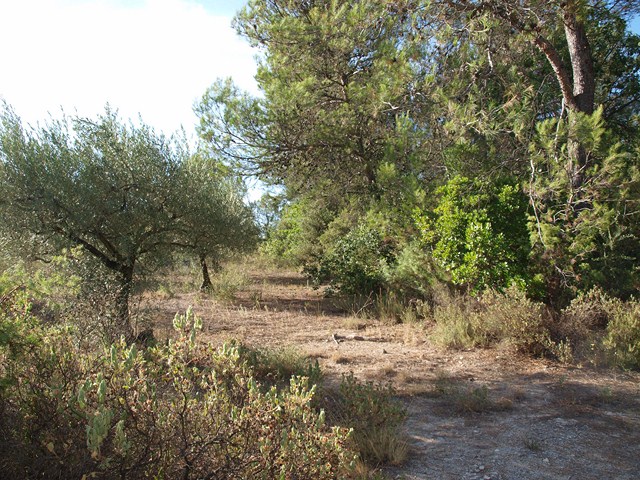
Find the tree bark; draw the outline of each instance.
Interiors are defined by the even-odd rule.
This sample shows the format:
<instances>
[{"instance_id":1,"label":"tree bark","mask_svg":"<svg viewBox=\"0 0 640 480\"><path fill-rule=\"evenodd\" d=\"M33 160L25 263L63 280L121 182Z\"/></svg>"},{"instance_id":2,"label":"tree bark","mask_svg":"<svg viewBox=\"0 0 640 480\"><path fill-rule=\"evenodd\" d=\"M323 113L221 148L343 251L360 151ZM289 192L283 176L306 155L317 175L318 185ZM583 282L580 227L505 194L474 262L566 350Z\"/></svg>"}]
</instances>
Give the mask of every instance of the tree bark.
<instances>
[{"instance_id":1,"label":"tree bark","mask_svg":"<svg viewBox=\"0 0 640 480\"><path fill-rule=\"evenodd\" d=\"M564 8L563 17L564 29L571 60L573 79L573 101L569 108L575 112L591 115L594 111L595 97L595 75L590 47L583 23L578 20L575 3L569 1ZM577 201L580 196L578 191L583 184L588 161L588 157L581 140L570 135L568 142L568 158L567 171L572 189L577 195Z\"/></svg>"},{"instance_id":2,"label":"tree bark","mask_svg":"<svg viewBox=\"0 0 640 480\"><path fill-rule=\"evenodd\" d=\"M199 258L202 271L203 280L199 290L203 291L207 291L211 289L212 285L206 260L206 254L200 254Z\"/></svg>"},{"instance_id":3,"label":"tree bark","mask_svg":"<svg viewBox=\"0 0 640 480\"><path fill-rule=\"evenodd\" d=\"M117 316L116 321L116 326L119 334L124 335L125 340L128 344L133 342L135 339L134 330L131 324L130 319L129 302L133 281L133 276L134 266L127 266L120 269L120 286L115 298Z\"/></svg>"},{"instance_id":4,"label":"tree bark","mask_svg":"<svg viewBox=\"0 0 640 480\"><path fill-rule=\"evenodd\" d=\"M573 79L573 94L576 111L590 115L594 112L595 92L595 78L593 62L590 45L586 33L584 25L578 18L575 2L568 2L564 9L563 15L564 29L571 60Z\"/></svg>"}]
</instances>

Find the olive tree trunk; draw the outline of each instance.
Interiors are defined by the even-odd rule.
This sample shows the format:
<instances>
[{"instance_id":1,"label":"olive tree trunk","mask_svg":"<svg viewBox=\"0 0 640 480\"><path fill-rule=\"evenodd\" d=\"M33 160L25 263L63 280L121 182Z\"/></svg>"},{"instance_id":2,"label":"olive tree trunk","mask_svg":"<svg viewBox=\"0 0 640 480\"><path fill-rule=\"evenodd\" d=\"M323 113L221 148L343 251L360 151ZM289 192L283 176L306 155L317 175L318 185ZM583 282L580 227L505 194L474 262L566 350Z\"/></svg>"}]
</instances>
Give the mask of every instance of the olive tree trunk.
<instances>
[{"instance_id":1,"label":"olive tree trunk","mask_svg":"<svg viewBox=\"0 0 640 480\"><path fill-rule=\"evenodd\" d=\"M129 306L133 282L133 278L134 266L127 266L120 269L120 276L118 290L115 297L116 317L116 325L117 333L124 336L127 343L132 343L135 339L134 329L131 323Z\"/></svg>"},{"instance_id":2,"label":"olive tree trunk","mask_svg":"<svg viewBox=\"0 0 640 480\"><path fill-rule=\"evenodd\" d=\"M200 254L199 258L201 267L202 275L202 283L200 287L200 291L209 291L212 287L212 283L210 278L209 271L207 263L205 254Z\"/></svg>"}]
</instances>

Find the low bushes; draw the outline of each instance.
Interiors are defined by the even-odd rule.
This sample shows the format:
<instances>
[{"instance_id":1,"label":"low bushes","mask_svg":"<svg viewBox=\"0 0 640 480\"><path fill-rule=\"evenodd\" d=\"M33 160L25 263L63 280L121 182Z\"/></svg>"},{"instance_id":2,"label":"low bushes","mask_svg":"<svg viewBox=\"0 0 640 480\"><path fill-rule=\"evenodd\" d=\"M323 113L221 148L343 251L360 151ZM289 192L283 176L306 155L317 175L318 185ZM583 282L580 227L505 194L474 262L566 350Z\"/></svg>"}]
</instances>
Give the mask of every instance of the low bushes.
<instances>
[{"instance_id":1,"label":"low bushes","mask_svg":"<svg viewBox=\"0 0 640 480\"><path fill-rule=\"evenodd\" d=\"M599 289L595 289L576 298L563 312L558 324L559 333L573 346L572 351L577 360L588 360L594 363L604 363L623 368L640 369L640 302L633 299L624 301L620 299L610 297Z\"/></svg>"},{"instance_id":2,"label":"low bushes","mask_svg":"<svg viewBox=\"0 0 640 480\"><path fill-rule=\"evenodd\" d=\"M349 475L358 455L351 449L349 428L326 426L323 412L312 408L314 389L305 377L292 377L287 388L264 388L256 381L252 367L243 360L238 346L225 346L217 350L197 342L196 333L200 325L190 312L176 318L174 325L180 334L178 339L143 351L120 342L98 353L82 351L76 347L72 332L66 327L43 327L24 310L9 309L3 308L0 350L2 361L0 400L0 432L5 440L0 451L0 463L7 476L17 478L215 478L343 478Z\"/></svg>"},{"instance_id":3,"label":"low bushes","mask_svg":"<svg viewBox=\"0 0 640 480\"><path fill-rule=\"evenodd\" d=\"M542 305L527 299L524 293L514 287L503 293L488 291L478 298L466 296L452 296L443 304L435 306L432 313L434 324L430 337L433 342L442 346L462 349L476 347L483 347L498 343L509 344L519 352L530 354L540 354L547 350L549 345L549 334Z\"/></svg>"},{"instance_id":4,"label":"low bushes","mask_svg":"<svg viewBox=\"0 0 640 480\"><path fill-rule=\"evenodd\" d=\"M359 382L352 373L344 376L340 384L337 402L330 411L335 415L337 424L348 425L354 430L352 438L360 454L362 460L370 464L390 464L397 465L403 463L408 451L408 445L399 430L406 416L406 411L398 402L393 399L394 391L390 385L377 384L372 382L364 383Z\"/></svg>"},{"instance_id":5,"label":"low bushes","mask_svg":"<svg viewBox=\"0 0 640 480\"><path fill-rule=\"evenodd\" d=\"M563 311L552 313L542 303L529 300L521 290L513 287L502 293L488 291L478 297L449 295L421 313L434 323L429 336L434 343L449 348L464 349L502 344L511 346L519 353L534 355L551 355L564 362L584 362L599 365L605 364L616 367L636 369L640 368L640 302L633 299L625 301L608 296L600 290L596 289L578 297Z\"/></svg>"},{"instance_id":6,"label":"low bushes","mask_svg":"<svg viewBox=\"0 0 640 480\"><path fill-rule=\"evenodd\" d=\"M198 342L197 333L203 325L190 311L173 319L177 338L160 345L141 347L121 341L93 350L77 338L78 330L66 324L42 324L32 310L26 290L18 288L0 296L0 419L0 468L11 478L150 478L301 479L366 478L381 463L401 463L408 449L399 431L405 415L390 386L358 382L352 375L344 377L339 387L329 395L317 363L306 359L292 349L253 348L234 342L217 348Z\"/></svg>"}]
</instances>

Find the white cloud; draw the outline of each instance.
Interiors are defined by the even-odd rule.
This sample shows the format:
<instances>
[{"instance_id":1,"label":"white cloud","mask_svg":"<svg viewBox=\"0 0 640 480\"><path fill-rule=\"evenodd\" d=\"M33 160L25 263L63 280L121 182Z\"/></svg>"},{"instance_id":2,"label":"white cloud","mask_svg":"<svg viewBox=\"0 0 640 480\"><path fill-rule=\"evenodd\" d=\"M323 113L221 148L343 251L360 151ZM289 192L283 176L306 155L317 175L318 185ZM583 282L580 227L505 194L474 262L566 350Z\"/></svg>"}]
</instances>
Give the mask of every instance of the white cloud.
<instances>
[{"instance_id":1,"label":"white cloud","mask_svg":"<svg viewBox=\"0 0 640 480\"><path fill-rule=\"evenodd\" d=\"M47 117L47 111L57 117L61 106L68 112L78 111L81 115L94 116L102 110L106 102L119 109L123 117L137 118L139 112L144 121L167 133L174 131L181 125L190 133L197 118L192 114L192 104L217 77L232 76L239 86L255 92L253 51L230 27L231 17L215 15L202 6L188 0L146 0L134 2L99 0L23 0L0 2L0 43L3 47L3 54L0 58L0 94L26 122L34 123Z\"/></svg>"}]
</instances>

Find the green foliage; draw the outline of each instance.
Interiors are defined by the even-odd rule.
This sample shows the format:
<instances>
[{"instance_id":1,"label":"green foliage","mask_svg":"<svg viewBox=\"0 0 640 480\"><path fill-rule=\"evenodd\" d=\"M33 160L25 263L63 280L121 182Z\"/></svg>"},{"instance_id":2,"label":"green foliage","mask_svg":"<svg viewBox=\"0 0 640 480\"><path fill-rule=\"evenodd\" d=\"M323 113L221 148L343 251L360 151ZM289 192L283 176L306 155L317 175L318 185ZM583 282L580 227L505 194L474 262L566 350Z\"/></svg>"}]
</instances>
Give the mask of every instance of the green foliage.
<instances>
[{"instance_id":1,"label":"green foliage","mask_svg":"<svg viewBox=\"0 0 640 480\"><path fill-rule=\"evenodd\" d=\"M215 151L229 160L238 160L266 178L283 184L292 202L304 197L305 207L283 219L281 228L265 246L271 253L318 272L347 233L365 224L401 252L418 236L439 269L419 280L405 258L401 270L384 272L393 288L410 297L424 295L433 276L441 276L476 293L488 288L503 289L514 283L526 288L529 294L561 310L578 293L597 285L622 298L637 292L637 201L637 139L640 90L637 37L627 30L625 20L638 8L631 2L497 2L435 1L416 5L410 1L294 2L287 0L252 0L235 18L236 29L263 54L257 78L263 96L255 98L220 80L207 92L198 108L202 135ZM581 91L569 81L581 65ZM318 204L332 205L320 222ZM603 109L588 116L599 103Z\"/></svg>"},{"instance_id":2,"label":"green foliage","mask_svg":"<svg viewBox=\"0 0 640 480\"><path fill-rule=\"evenodd\" d=\"M375 190L376 171L382 162L391 161L399 165L407 165L416 149L412 141L402 141L416 134L414 121L401 121L401 106L409 101L407 84L411 81L411 43L406 41L406 51L398 49L396 15L388 15L387 6L373 1L356 2L349 5L329 1L313 4L277 0L273 2L251 1L236 17L235 26L252 44L268 50L259 67L257 80L264 93L263 99L254 101L259 114L249 121L242 113L250 109L251 102L238 92L204 97L201 116L202 122L217 148L230 156L238 155L239 146L245 149L243 157L272 179L283 180L295 190L307 190L330 179L334 194L341 195L341 188L363 192ZM232 138L234 142L224 142L224 138Z\"/></svg>"},{"instance_id":3,"label":"green foliage","mask_svg":"<svg viewBox=\"0 0 640 480\"><path fill-rule=\"evenodd\" d=\"M173 243L192 253L201 260L209 257L214 265L223 258L239 252L249 252L257 246L258 232L251 208L243 202L244 188L240 179L234 177L229 169L200 150L182 163L180 174L175 180L180 189L175 208L176 221L174 227L176 238Z\"/></svg>"},{"instance_id":4,"label":"green foliage","mask_svg":"<svg viewBox=\"0 0 640 480\"><path fill-rule=\"evenodd\" d=\"M283 210L282 216L277 226L266 241L261 247L263 253L282 264L291 263L298 263L308 255L305 252L307 246L304 237L304 226L302 223L307 219L304 202L299 202L286 206Z\"/></svg>"},{"instance_id":5,"label":"green foliage","mask_svg":"<svg viewBox=\"0 0 640 480\"><path fill-rule=\"evenodd\" d=\"M640 302L634 298L624 301L606 294L602 289L596 288L578 296L563 310L553 329L554 337L565 341L568 357L577 362L586 362L597 365L609 365L623 368L640 369Z\"/></svg>"},{"instance_id":6,"label":"green foliage","mask_svg":"<svg viewBox=\"0 0 640 480\"><path fill-rule=\"evenodd\" d=\"M83 118L66 118L36 130L24 128L16 115L5 106L0 133L0 148L4 167L2 171L3 214L11 217L15 228L23 228L32 233L53 236L59 243L83 246L112 269L135 263L166 235L167 228L171 221L170 205L176 193L172 185L181 162L181 153L175 145L146 126L136 127L122 125L114 112L108 110L95 121Z\"/></svg>"},{"instance_id":7,"label":"green foliage","mask_svg":"<svg viewBox=\"0 0 640 480\"><path fill-rule=\"evenodd\" d=\"M463 177L455 177L439 190L440 200L432 216L416 210L416 222L420 230L423 242L433 248L433 257L450 276L454 284L470 285L476 292L487 288L503 288L513 283L523 283L526 278L528 257L530 248L526 214L527 201L517 185L501 182L487 185L477 180L470 180Z\"/></svg>"},{"instance_id":8,"label":"green foliage","mask_svg":"<svg viewBox=\"0 0 640 480\"><path fill-rule=\"evenodd\" d=\"M37 129L24 128L15 113L5 106L0 125L0 157L2 161L0 184L2 214L12 230L23 231L33 237L43 239L56 254L69 247L80 247L119 277L119 302L120 331L131 338L132 330L128 317L128 301L136 265L159 255L160 247L171 240L173 217L172 207L178 194L174 184L184 154L176 142L168 140L145 125L138 127L122 125L115 113L109 109L95 121L81 117L64 118Z\"/></svg>"},{"instance_id":9,"label":"green foliage","mask_svg":"<svg viewBox=\"0 0 640 480\"><path fill-rule=\"evenodd\" d=\"M547 296L561 304L564 299L589 290L596 285L615 295L628 296L636 291L638 283L637 254L640 250L640 233L637 220L637 208L640 204L640 173L637 153L633 154L624 151L607 130L600 109L592 115L571 114L568 120L550 120L539 123L537 140L531 147L535 174L531 189L534 211L530 221L535 256L541 260L536 267L546 279ZM579 185L573 185L564 167L568 153L567 144L578 138L590 159L583 172L584 179Z\"/></svg>"},{"instance_id":10,"label":"green foliage","mask_svg":"<svg viewBox=\"0 0 640 480\"><path fill-rule=\"evenodd\" d=\"M0 344L4 369L0 403L4 414L0 422L8 449L0 448L4 473L18 478L54 477L199 478L224 472L225 478L347 478L356 460L349 446L349 431L344 428L325 426L323 413L312 408L314 389L306 378L293 376L286 388L261 388L255 379L252 367L242 359L238 347L227 345L217 350L198 342L196 332L203 324L189 311L173 320L179 337L165 345L139 351L135 344L115 343L101 352L92 353L78 350L71 331L40 327L36 322L30 330L29 348L16 349L26 331L13 329L10 338ZM25 314L10 316L3 309L2 325L27 322Z\"/></svg>"},{"instance_id":11,"label":"green foliage","mask_svg":"<svg viewBox=\"0 0 640 480\"><path fill-rule=\"evenodd\" d=\"M329 288L347 294L365 294L381 290L384 282L384 269L386 265L392 262L394 254L392 245L385 242L377 231L361 225L352 230L336 242L334 246L324 254L317 265L307 266L306 271L317 284L329 283Z\"/></svg>"},{"instance_id":12,"label":"green foliage","mask_svg":"<svg viewBox=\"0 0 640 480\"><path fill-rule=\"evenodd\" d=\"M396 254L394 263L386 266L384 274L385 280L391 291L396 292L403 297L425 300L432 300L434 295L433 288L438 282L438 268L430 254L422 247L421 242L416 241L406 246Z\"/></svg>"},{"instance_id":13,"label":"green foliage","mask_svg":"<svg viewBox=\"0 0 640 480\"><path fill-rule=\"evenodd\" d=\"M78 117L67 117L38 128L23 127L17 115L5 104L0 127L0 188L3 238L9 238L13 244L38 247L46 258L75 249L83 252L74 257L101 263L102 284L113 287L107 296L113 299L118 325L117 331L132 339L133 327L129 319L129 300L136 275L142 268L161 264L160 260L179 247L195 251L203 263L208 255L217 258L230 251L243 251L254 247L258 234L250 209L243 203L241 186L220 164L201 154L189 158L184 139L166 138L145 125L124 125L110 108L96 120Z\"/></svg>"}]
</instances>

